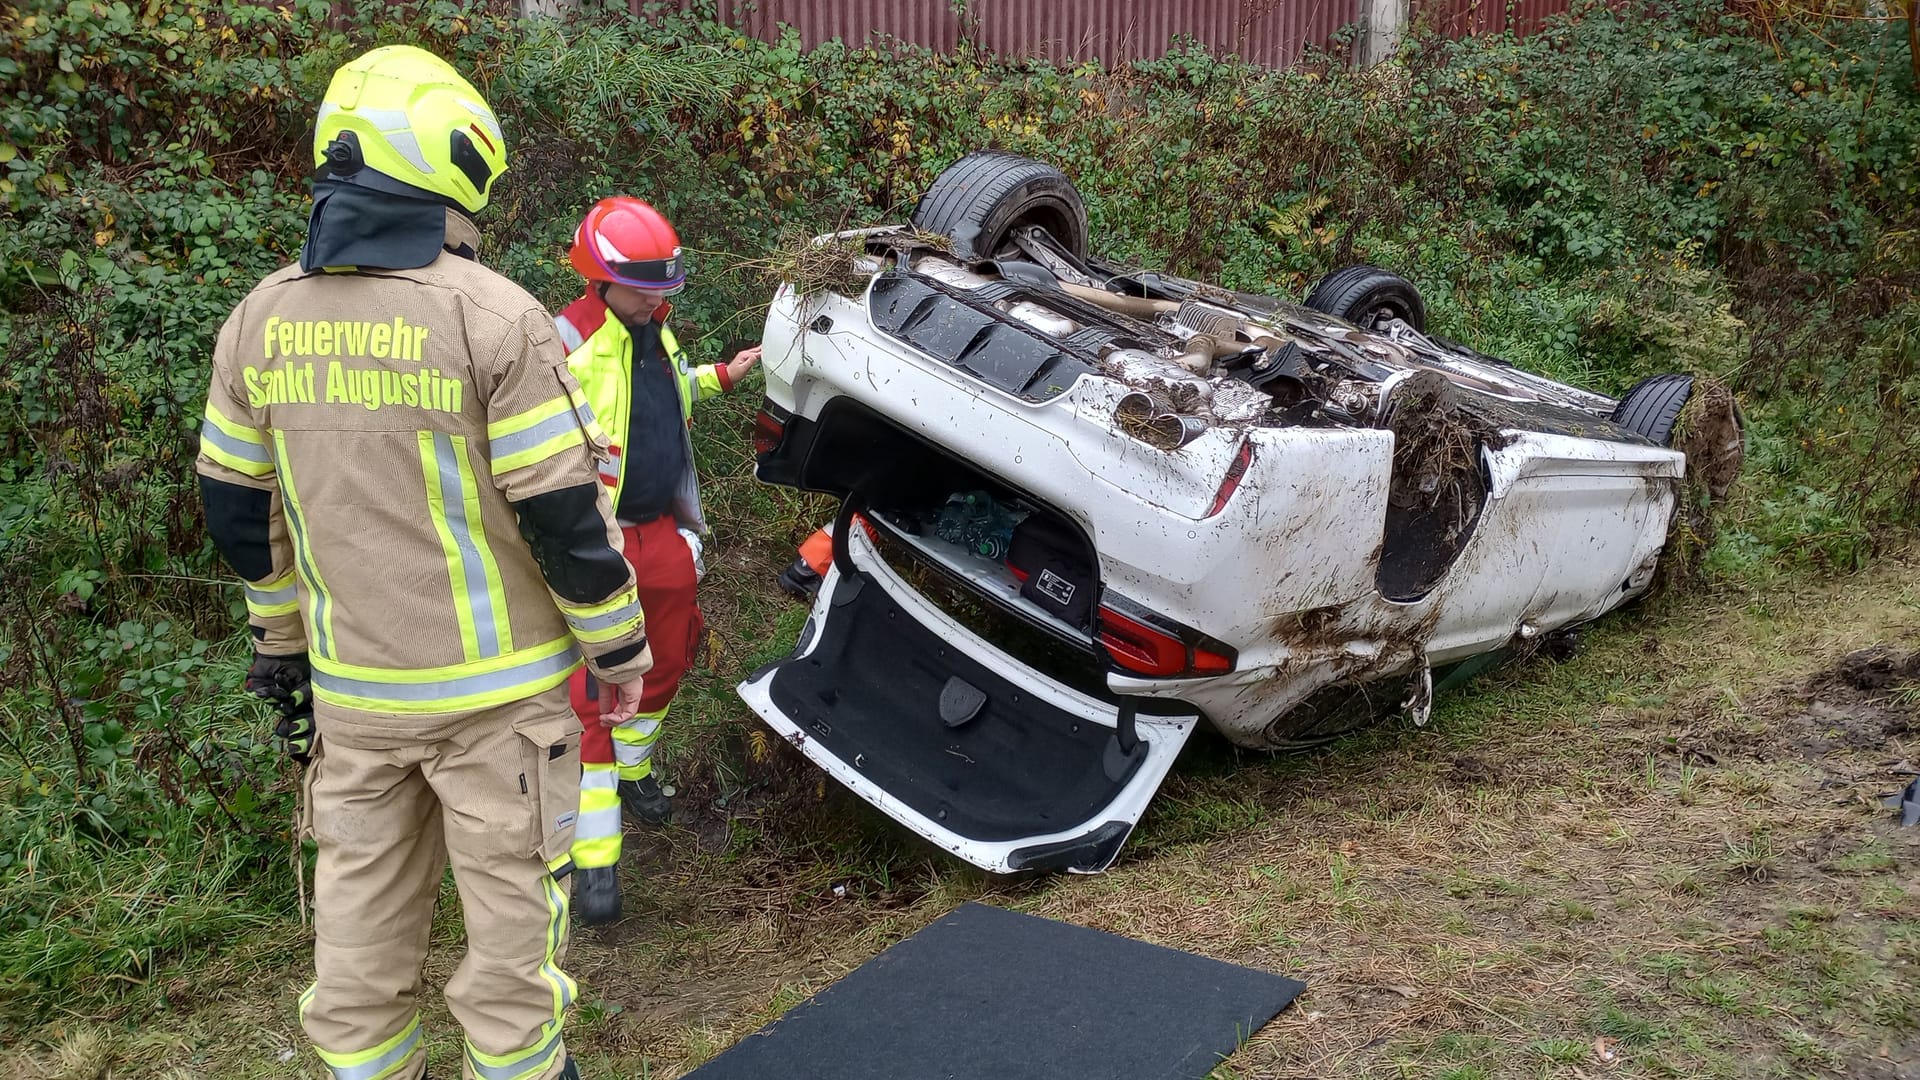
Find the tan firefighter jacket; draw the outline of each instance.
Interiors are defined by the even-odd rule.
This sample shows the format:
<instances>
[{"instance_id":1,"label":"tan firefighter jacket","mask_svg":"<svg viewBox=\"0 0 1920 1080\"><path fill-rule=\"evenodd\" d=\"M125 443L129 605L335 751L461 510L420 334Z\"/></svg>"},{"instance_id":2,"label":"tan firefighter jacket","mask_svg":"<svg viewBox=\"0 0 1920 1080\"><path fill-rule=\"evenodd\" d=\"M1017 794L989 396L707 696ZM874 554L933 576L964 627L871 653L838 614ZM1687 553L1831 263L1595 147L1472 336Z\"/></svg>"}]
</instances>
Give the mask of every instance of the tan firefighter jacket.
<instances>
[{"instance_id":1,"label":"tan firefighter jacket","mask_svg":"<svg viewBox=\"0 0 1920 1080\"><path fill-rule=\"evenodd\" d=\"M630 681L652 665L631 569L617 582L600 573L598 595L568 597L549 588L547 577L567 569L538 563L512 504L589 483L583 534L619 553L622 544L596 466L606 444L565 361L550 318L528 293L474 261L446 251L431 265L413 270L307 274L292 265L266 278L237 307L218 335L197 467L203 477L265 492L271 570L245 583L256 648L273 656L308 651L323 730L349 728L376 739L430 731L460 717L560 686L583 660L605 681ZM467 219L449 212L447 246L478 247L478 233Z\"/></svg>"}]
</instances>

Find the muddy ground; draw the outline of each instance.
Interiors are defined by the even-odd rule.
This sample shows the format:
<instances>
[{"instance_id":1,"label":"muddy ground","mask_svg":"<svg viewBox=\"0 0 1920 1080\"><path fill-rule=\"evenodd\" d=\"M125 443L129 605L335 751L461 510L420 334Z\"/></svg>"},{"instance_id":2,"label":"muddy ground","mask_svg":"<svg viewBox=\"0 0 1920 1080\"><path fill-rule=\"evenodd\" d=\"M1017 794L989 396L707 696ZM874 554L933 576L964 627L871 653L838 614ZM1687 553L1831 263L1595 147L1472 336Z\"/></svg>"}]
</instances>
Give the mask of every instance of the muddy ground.
<instances>
[{"instance_id":1,"label":"muddy ground","mask_svg":"<svg viewBox=\"0 0 1920 1080\"><path fill-rule=\"evenodd\" d=\"M572 963L584 996L570 1039L588 1076L675 1078L960 902L979 899L1305 979L1306 995L1214 1073L1216 1077L1791 1077L1920 1078L1920 828L1901 829L1882 802L1920 762L1920 562L1890 557L1851 578L1678 598L1604 620L1574 659L1499 672L1438 703L1431 725L1374 730L1308 755L1253 755L1212 740L1192 747L1117 866L1105 875L997 884L938 859L783 755L728 702L725 678L704 679L689 695L688 723L743 764L686 780L683 822L661 833L632 833L626 922L577 936ZM185 983L163 1015L69 1018L0 1064L0 1076L320 1076L300 1045L291 1002L309 976L297 937L273 947L240 944ZM457 1035L437 995L427 996L436 1074L456 1070ZM443 981L457 958L458 924L447 921L428 978Z\"/></svg>"}]
</instances>

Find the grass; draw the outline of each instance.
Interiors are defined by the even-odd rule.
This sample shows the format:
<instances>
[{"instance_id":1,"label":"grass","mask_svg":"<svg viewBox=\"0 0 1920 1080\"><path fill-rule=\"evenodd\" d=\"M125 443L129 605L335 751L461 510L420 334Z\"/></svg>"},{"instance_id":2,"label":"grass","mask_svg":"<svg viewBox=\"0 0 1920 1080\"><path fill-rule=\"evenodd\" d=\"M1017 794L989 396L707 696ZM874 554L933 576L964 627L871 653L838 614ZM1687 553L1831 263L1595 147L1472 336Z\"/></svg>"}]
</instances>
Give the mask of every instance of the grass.
<instances>
[{"instance_id":1,"label":"grass","mask_svg":"<svg viewBox=\"0 0 1920 1080\"><path fill-rule=\"evenodd\" d=\"M627 921L575 937L571 965L587 993L571 1042L594 1074L676 1078L960 902L978 899L1300 977L1310 986L1302 1000L1213 1072L1215 1077L1704 1077L1873 1075L1861 1063L1920 1059L1920 897L1912 846L1868 795L1885 761L1920 753L1910 733L1808 756L1806 677L1863 643L1920 639L1920 579L1913 561L1897 556L1844 580L1791 579L1763 606L1736 595L1686 598L1605 621L1573 662L1499 671L1439 705L1429 728L1364 731L1314 755L1270 758L1204 743L1180 765L1119 866L1099 877L996 882L939 859L771 744L751 753L754 728L730 694L731 681L797 629L794 609L748 594L713 616L729 648L723 670L691 679L670 746L688 811L682 826L630 838ZM0 1075L172 1077L207 1067L239 1078L318 1074L301 1044L290 1006L309 969L285 940L301 934L289 912L266 930L240 930L234 947L196 962L192 994L24 1032ZM426 994L436 1072L456 1069L457 1033L434 989ZM765 573L784 553L768 544L749 570L726 548L713 555L734 573ZM428 970L430 988L452 969L458 942L442 933ZM693 766L737 747L740 763L724 777Z\"/></svg>"}]
</instances>

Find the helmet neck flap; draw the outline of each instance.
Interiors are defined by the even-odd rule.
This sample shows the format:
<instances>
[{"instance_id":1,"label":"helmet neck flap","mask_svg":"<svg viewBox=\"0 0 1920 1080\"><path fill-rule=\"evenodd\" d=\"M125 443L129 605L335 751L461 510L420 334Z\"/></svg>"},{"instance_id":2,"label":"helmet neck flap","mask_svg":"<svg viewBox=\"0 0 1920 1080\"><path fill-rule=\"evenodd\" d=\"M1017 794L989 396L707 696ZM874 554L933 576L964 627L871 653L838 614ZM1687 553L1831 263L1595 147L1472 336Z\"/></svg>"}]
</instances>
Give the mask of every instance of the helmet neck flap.
<instances>
[{"instance_id":1,"label":"helmet neck flap","mask_svg":"<svg viewBox=\"0 0 1920 1080\"><path fill-rule=\"evenodd\" d=\"M470 221L443 201L419 194L408 197L334 179L321 179L314 182L314 203L299 261L303 271L353 269L407 270L429 265L448 249L472 258L479 234Z\"/></svg>"}]
</instances>

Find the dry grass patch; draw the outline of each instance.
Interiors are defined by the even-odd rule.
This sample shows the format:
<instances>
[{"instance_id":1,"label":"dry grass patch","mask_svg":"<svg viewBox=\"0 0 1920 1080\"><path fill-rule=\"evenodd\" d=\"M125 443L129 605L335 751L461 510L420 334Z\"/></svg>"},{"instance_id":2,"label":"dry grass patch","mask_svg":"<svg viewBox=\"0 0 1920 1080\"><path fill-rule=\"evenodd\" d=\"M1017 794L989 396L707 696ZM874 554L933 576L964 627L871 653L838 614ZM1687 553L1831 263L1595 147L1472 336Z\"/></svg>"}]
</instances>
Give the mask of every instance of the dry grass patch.
<instances>
[{"instance_id":1,"label":"dry grass patch","mask_svg":"<svg viewBox=\"0 0 1920 1080\"><path fill-rule=\"evenodd\" d=\"M1210 742L1192 747L1119 865L1100 877L994 882L938 859L777 751L731 783L689 776L686 824L630 837L627 922L576 937L571 965L585 989L571 1044L592 1074L675 1078L963 901L983 900L1306 979L1306 995L1214 1074L1220 1078L1354 1077L1897 1077L1920 1066L1920 883L1913 835L1894 829L1874 796L1894 785L1887 766L1920 754L1902 687L1850 688L1841 658L1865 645L1920 646L1920 576L1911 562L1888 560L1855 577L1765 597L1694 598L1603 622L1573 662L1502 671L1440 705L1429 728L1365 732L1314 755L1269 758ZM159 1077L215 1059L231 1077L284 1076L300 1066L276 1060L297 1035L290 1003L305 975L297 966L205 988L188 1014L148 1017L137 1045L114 1033L114 1076ZM714 675L681 739L741 738L752 729ZM455 1060L458 1033L436 995L426 1001L437 1071ZM436 976L457 956L451 933L436 948ZM42 1039L30 1051L38 1068L59 1041Z\"/></svg>"}]
</instances>

